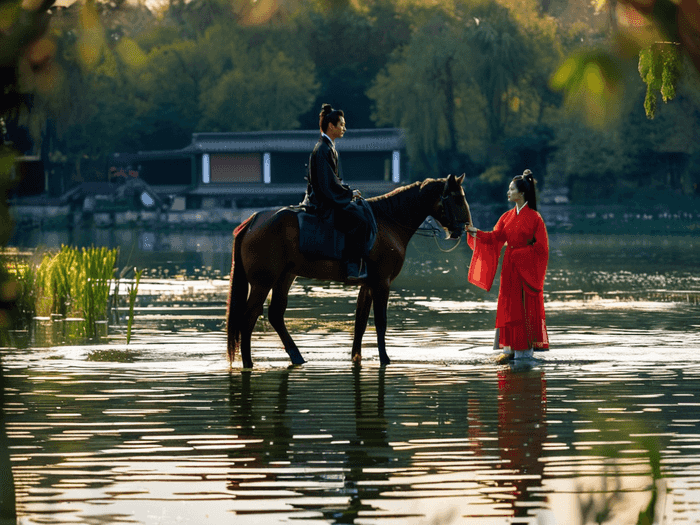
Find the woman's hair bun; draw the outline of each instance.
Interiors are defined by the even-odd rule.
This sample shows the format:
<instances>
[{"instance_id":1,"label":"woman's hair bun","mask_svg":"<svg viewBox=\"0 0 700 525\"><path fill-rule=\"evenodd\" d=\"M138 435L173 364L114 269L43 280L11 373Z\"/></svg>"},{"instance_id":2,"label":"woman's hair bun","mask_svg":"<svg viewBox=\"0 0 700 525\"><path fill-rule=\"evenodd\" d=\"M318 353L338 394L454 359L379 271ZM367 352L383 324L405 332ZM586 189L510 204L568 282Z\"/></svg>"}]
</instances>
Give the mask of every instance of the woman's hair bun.
<instances>
[{"instance_id":1,"label":"woman's hair bun","mask_svg":"<svg viewBox=\"0 0 700 525\"><path fill-rule=\"evenodd\" d=\"M321 114L324 115L331 113L333 110L331 104L323 104Z\"/></svg>"}]
</instances>

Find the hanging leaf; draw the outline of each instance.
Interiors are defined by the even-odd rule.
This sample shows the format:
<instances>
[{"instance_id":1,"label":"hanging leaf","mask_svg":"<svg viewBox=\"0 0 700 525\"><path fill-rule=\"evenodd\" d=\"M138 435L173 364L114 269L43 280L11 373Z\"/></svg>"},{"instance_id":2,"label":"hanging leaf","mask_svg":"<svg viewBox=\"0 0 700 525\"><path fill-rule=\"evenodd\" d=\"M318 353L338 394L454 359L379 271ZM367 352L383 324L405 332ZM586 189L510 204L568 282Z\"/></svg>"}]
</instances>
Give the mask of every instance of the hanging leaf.
<instances>
[{"instance_id":1,"label":"hanging leaf","mask_svg":"<svg viewBox=\"0 0 700 525\"><path fill-rule=\"evenodd\" d=\"M98 63L105 45L103 29L95 5L94 0L88 0L81 9L79 17L79 27L80 35L77 44L78 56L83 66L89 69L93 69Z\"/></svg>"},{"instance_id":2,"label":"hanging leaf","mask_svg":"<svg viewBox=\"0 0 700 525\"><path fill-rule=\"evenodd\" d=\"M644 105L647 118L654 119L656 112L659 93L665 103L675 98L677 85L681 70L681 57L679 46L672 42L658 42L640 51L638 68L641 78L647 85L646 95Z\"/></svg>"}]
</instances>

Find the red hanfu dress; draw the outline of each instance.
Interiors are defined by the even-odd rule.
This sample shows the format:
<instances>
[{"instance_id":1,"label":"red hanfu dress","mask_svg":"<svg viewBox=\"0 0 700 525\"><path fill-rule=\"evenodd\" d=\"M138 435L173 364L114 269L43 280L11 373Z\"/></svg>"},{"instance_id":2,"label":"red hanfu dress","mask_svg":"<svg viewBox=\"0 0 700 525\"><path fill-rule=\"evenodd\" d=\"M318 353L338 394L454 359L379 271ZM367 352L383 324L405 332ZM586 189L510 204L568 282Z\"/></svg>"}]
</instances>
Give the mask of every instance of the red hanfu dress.
<instances>
[{"instance_id":1,"label":"red hanfu dress","mask_svg":"<svg viewBox=\"0 0 700 525\"><path fill-rule=\"evenodd\" d=\"M496 321L496 325L499 335L498 346L502 348L509 347L514 351L549 348L545 319L543 288L549 253L548 237L545 225L540 215L525 204L519 211L515 208L503 214L492 232L477 231L477 238L467 235L469 245L474 251L468 277L469 282L488 291L493 284L502 247L506 246L501 272Z\"/></svg>"}]
</instances>

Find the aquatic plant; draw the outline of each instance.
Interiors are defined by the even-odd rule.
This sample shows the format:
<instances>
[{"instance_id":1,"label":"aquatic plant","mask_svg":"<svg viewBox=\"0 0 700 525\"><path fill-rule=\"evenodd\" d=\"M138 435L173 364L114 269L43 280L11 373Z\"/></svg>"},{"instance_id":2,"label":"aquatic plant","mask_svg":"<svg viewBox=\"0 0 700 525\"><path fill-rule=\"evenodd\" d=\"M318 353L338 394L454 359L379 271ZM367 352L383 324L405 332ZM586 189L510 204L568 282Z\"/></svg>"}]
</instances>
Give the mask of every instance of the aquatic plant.
<instances>
[{"instance_id":1,"label":"aquatic plant","mask_svg":"<svg viewBox=\"0 0 700 525\"><path fill-rule=\"evenodd\" d=\"M35 283L35 315L42 316L59 315L63 317L78 317L84 319L85 336L94 337L96 332L95 325L97 321L107 319L109 296L114 275L118 249L99 248L93 247L79 249L63 245L57 254L46 253L36 270Z\"/></svg>"},{"instance_id":2,"label":"aquatic plant","mask_svg":"<svg viewBox=\"0 0 700 525\"><path fill-rule=\"evenodd\" d=\"M13 298L13 304L11 309L14 320L13 325L17 322L26 325L30 322L35 313L36 293L35 285L36 277L36 266L21 259L20 253L3 250L2 256L3 270L7 275L5 281L5 287L12 287L11 294Z\"/></svg>"},{"instance_id":3,"label":"aquatic plant","mask_svg":"<svg viewBox=\"0 0 700 525\"><path fill-rule=\"evenodd\" d=\"M134 268L135 275L133 281L130 285L128 289L129 310L129 314L127 324L127 346L130 342L133 322L134 316L134 310L135 300L138 293L138 288L141 277L143 270L137 270Z\"/></svg>"},{"instance_id":4,"label":"aquatic plant","mask_svg":"<svg viewBox=\"0 0 700 525\"><path fill-rule=\"evenodd\" d=\"M107 349L102 350L94 350L88 353L87 357L87 361L102 362L132 363L138 355L137 352L129 350Z\"/></svg>"}]
</instances>

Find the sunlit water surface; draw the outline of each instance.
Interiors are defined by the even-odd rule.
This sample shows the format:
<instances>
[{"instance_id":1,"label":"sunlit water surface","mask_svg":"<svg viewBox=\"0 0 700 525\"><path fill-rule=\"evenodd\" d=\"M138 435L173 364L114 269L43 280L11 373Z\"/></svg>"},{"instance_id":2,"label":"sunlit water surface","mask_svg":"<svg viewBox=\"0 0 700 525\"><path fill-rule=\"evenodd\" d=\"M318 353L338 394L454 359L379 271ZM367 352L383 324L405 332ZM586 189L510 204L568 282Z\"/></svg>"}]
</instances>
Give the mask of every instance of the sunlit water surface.
<instances>
[{"instance_id":1,"label":"sunlit water surface","mask_svg":"<svg viewBox=\"0 0 700 525\"><path fill-rule=\"evenodd\" d=\"M253 337L254 370L227 369L223 328L227 280L214 277L169 279L154 275L142 284L133 340L126 346L123 326L111 327L101 343L72 344L63 329L43 327L30 336L17 335L17 348L3 349L7 425L21 524L102 523L170 524L175 523L357 523L577 524L590 523L635 524L655 493L657 523L700 523L700 252L695 237L663 239L553 236L546 308L552 348L524 366L497 365L492 347L496 291L482 292L466 284L467 250L443 254L429 241L417 243L390 297L388 348L392 366L379 367L373 329L365 335L363 366L352 366L349 356L356 289L303 280L293 287L287 319L307 364L291 368L276 334L262 321Z\"/></svg>"}]
</instances>

